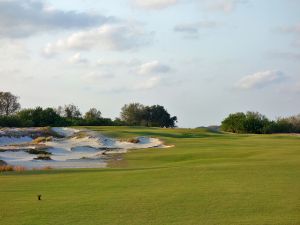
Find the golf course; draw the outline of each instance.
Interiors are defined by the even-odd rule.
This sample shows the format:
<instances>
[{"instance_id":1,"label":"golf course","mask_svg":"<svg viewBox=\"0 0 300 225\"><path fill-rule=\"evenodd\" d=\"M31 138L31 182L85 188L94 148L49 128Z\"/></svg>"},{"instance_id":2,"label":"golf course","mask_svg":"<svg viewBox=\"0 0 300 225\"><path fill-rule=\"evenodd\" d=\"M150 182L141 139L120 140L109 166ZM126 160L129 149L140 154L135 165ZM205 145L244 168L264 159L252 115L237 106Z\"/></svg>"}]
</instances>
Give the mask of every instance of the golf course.
<instances>
[{"instance_id":1,"label":"golf course","mask_svg":"<svg viewBox=\"0 0 300 225\"><path fill-rule=\"evenodd\" d=\"M114 154L109 161L107 168L87 169L68 169L30 170L18 172L0 172L0 225L148 225L300 225L300 136L291 134L235 134L211 131L207 129L153 128L135 127L82 127L116 139L126 139L138 137L151 137L160 139L169 148L153 148L132 150L123 154ZM41 200L37 199L40 194Z\"/></svg>"}]
</instances>

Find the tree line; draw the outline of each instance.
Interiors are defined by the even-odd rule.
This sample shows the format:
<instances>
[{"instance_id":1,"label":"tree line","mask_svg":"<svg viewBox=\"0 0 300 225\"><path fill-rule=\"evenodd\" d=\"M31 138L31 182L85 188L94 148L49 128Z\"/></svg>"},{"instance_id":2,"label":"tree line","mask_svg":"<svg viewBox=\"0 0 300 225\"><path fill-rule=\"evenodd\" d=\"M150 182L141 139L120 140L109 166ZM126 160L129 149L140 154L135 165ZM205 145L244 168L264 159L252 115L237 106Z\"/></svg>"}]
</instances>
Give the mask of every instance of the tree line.
<instances>
[{"instance_id":1,"label":"tree line","mask_svg":"<svg viewBox=\"0 0 300 225\"><path fill-rule=\"evenodd\" d=\"M269 120L266 116L261 114L257 112L248 112L246 113L240 112L231 114L226 118L222 121L221 130L228 132L239 133L267 134L276 133L300 133L300 113L299 115L283 118L279 118L276 120Z\"/></svg>"},{"instance_id":2,"label":"tree line","mask_svg":"<svg viewBox=\"0 0 300 225\"><path fill-rule=\"evenodd\" d=\"M21 109L20 103L18 102L19 98L9 92L0 92L0 127L30 127L53 126L134 126L169 127L176 127L177 116L171 116L164 107L159 105L145 106L139 103L133 103L124 105L121 110L120 118L110 119L112 118L103 118L101 111L95 108L89 109L86 113L82 114L79 108L75 104L70 104L53 108L49 107L45 108L39 107L33 108Z\"/></svg>"}]
</instances>

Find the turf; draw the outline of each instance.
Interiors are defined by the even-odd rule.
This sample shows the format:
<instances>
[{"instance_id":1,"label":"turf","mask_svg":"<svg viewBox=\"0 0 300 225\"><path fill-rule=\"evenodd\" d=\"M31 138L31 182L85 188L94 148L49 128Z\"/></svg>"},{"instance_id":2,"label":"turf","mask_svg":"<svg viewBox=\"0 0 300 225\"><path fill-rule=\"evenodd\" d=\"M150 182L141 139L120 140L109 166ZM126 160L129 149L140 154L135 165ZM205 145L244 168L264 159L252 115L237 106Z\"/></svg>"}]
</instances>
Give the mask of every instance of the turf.
<instances>
[{"instance_id":1,"label":"turf","mask_svg":"<svg viewBox=\"0 0 300 225\"><path fill-rule=\"evenodd\" d=\"M144 135L158 137L167 143L176 147L165 149L136 150L122 156L123 160L112 160L108 169L81 169L44 171L8 172L0 174L0 225L103 225L107 224L136 225L167 225L171 224L182 225L239 225L296 225L300 224L300 137L285 135L238 135L215 133L202 129L173 129L114 127L96 127L90 128L114 137L127 138ZM37 194L42 194L42 201L37 200Z\"/></svg>"}]
</instances>

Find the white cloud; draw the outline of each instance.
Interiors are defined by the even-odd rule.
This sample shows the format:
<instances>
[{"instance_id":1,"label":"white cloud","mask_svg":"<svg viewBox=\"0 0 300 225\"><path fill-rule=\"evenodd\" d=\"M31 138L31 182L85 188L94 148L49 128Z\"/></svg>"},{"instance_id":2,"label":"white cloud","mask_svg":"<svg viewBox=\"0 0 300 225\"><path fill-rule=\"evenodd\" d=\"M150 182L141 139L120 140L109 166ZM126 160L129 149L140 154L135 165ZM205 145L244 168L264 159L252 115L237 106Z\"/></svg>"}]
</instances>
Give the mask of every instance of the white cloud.
<instances>
[{"instance_id":1,"label":"white cloud","mask_svg":"<svg viewBox=\"0 0 300 225\"><path fill-rule=\"evenodd\" d=\"M201 22L193 23L179 24L174 27L174 31L179 32L190 34L198 34L199 30L202 29L211 29L215 28L220 27L221 24L217 22L213 21L199 21Z\"/></svg>"},{"instance_id":2,"label":"white cloud","mask_svg":"<svg viewBox=\"0 0 300 225\"><path fill-rule=\"evenodd\" d=\"M212 0L214 1L210 0L206 2L209 2L207 7L209 10L222 11L228 13L234 11L239 4L247 3L247 0Z\"/></svg>"},{"instance_id":3,"label":"white cloud","mask_svg":"<svg viewBox=\"0 0 300 225\"><path fill-rule=\"evenodd\" d=\"M68 59L68 62L72 64L87 64L88 62L88 60L87 59L82 57L80 53L77 53L75 54Z\"/></svg>"},{"instance_id":4,"label":"white cloud","mask_svg":"<svg viewBox=\"0 0 300 225\"><path fill-rule=\"evenodd\" d=\"M30 57L30 52L27 47L22 41L13 39L14 40L7 39L3 39L1 40L0 41L0 52L1 50L2 54L0 54L0 59L3 60L13 60L15 61L17 59L29 59Z\"/></svg>"},{"instance_id":5,"label":"white cloud","mask_svg":"<svg viewBox=\"0 0 300 225\"><path fill-rule=\"evenodd\" d=\"M270 70L265 71L259 72L246 76L237 82L236 87L240 89L251 89L260 88L264 87L273 83L279 82L283 80L284 80L285 76L282 72L278 71Z\"/></svg>"},{"instance_id":6,"label":"white cloud","mask_svg":"<svg viewBox=\"0 0 300 225\"><path fill-rule=\"evenodd\" d=\"M144 9L153 10L163 9L174 5L179 2L177 1L179 0L132 0L133 4L136 6Z\"/></svg>"},{"instance_id":7,"label":"white cloud","mask_svg":"<svg viewBox=\"0 0 300 225\"><path fill-rule=\"evenodd\" d=\"M148 62L143 64L138 67L137 73L142 75L153 74L163 73L167 73L172 69L167 65L163 64L156 60L154 61Z\"/></svg>"},{"instance_id":8,"label":"white cloud","mask_svg":"<svg viewBox=\"0 0 300 225\"><path fill-rule=\"evenodd\" d=\"M149 43L149 40L147 40L147 35L139 26L131 24L123 24L115 25L108 24L100 26L101 27L79 32L74 33L65 39L59 40L55 43L48 43L44 49L43 53L47 56L51 56L56 54L62 51L69 50L87 50L96 49L111 50L120 51L134 49Z\"/></svg>"},{"instance_id":9,"label":"white cloud","mask_svg":"<svg viewBox=\"0 0 300 225\"><path fill-rule=\"evenodd\" d=\"M296 24L298 25L290 26L284 26L277 28L278 31L285 34L289 34L294 35L294 39L292 43L293 46L299 47L300 45L300 24Z\"/></svg>"},{"instance_id":10,"label":"white cloud","mask_svg":"<svg viewBox=\"0 0 300 225\"><path fill-rule=\"evenodd\" d=\"M0 37L20 38L27 37L40 32L48 32L51 30L61 30L83 28L94 26L98 26L104 23L115 21L116 19L111 17L107 17L96 14L82 13L74 11L65 11L56 9L48 5L41 1L35 0L0 0Z\"/></svg>"},{"instance_id":11,"label":"white cloud","mask_svg":"<svg viewBox=\"0 0 300 225\"><path fill-rule=\"evenodd\" d=\"M96 66L103 67L133 67L138 65L139 63L140 65L140 61L136 59L127 60L123 60L117 59L113 60L99 59L96 62Z\"/></svg>"},{"instance_id":12,"label":"white cloud","mask_svg":"<svg viewBox=\"0 0 300 225\"><path fill-rule=\"evenodd\" d=\"M91 84L96 84L103 81L105 79L109 79L114 78L114 75L110 73L102 72L91 72L89 73L88 73L82 76L81 79L86 82L93 83Z\"/></svg>"},{"instance_id":13,"label":"white cloud","mask_svg":"<svg viewBox=\"0 0 300 225\"><path fill-rule=\"evenodd\" d=\"M152 89L160 85L161 83L161 78L159 77L152 77L142 82L137 84L133 89L134 90L147 90Z\"/></svg>"}]
</instances>

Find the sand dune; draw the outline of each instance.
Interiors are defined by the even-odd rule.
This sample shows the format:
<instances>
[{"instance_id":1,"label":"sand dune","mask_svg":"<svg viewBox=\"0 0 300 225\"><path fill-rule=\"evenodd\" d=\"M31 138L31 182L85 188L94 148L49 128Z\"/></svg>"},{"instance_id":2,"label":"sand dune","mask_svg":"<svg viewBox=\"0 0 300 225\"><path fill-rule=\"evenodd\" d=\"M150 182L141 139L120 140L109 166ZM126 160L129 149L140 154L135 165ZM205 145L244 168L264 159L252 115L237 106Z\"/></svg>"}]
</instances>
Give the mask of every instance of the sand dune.
<instances>
[{"instance_id":1,"label":"sand dune","mask_svg":"<svg viewBox=\"0 0 300 225\"><path fill-rule=\"evenodd\" d=\"M32 133L33 132L40 132L39 128L35 129L29 127L26 134L26 129L0 130L0 159L12 165L19 165L31 168L36 168L48 166L55 168L99 168L106 167L109 155L119 153L125 153L131 149L160 148L166 147L159 139L148 137L137 137L134 143L115 139L107 137L96 132L85 130L81 130L70 128L51 128L58 136L62 136L62 138L53 138L50 140L37 144L33 142ZM38 160L34 159L39 155L29 154L26 150L38 150L41 148L46 151L51 160Z\"/></svg>"}]
</instances>

